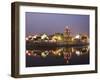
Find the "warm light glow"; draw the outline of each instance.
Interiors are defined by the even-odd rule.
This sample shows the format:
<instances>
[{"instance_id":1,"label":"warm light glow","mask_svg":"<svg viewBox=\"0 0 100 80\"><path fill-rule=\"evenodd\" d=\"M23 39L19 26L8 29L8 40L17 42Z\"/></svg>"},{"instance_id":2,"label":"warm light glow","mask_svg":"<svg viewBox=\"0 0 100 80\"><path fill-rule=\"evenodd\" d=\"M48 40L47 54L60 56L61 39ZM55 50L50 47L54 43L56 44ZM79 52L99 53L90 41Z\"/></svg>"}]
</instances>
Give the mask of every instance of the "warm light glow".
<instances>
[{"instance_id":1,"label":"warm light glow","mask_svg":"<svg viewBox=\"0 0 100 80\"><path fill-rule=\"evenodd\" d=\"M32 36L30 35L27 37L32 38Z\"/></svg>"},{"instance_id":2,"label":"warm light glow","mask_svg":"<svg viewBox=\"0 0 100 80\"><path fill-rule=\"evenodd\" d=\"M75 36L76 39L80 39L80 35L79 34Z\"/></svg>"},{"instance_id":3,"label":"warm light glow","mask_svg":"<svg viewBox=\"0 0 100 80\"><path fill-rule=\"evenodd\" d=\"M29 40L26 36L25 40L26 38L26 41Z\"/></svg>"},{"instance_id":4,"label":"warm light glow","mask_svg":"<svg viewBox=\"0 0 100 80\"><path fill-rule=\"evenodd\" d=\"M29 57L30 55L31 57L31 53L27 53Z\"/></svg>"},{"instance_id":5,"label":"warm light glow","mask_svg":"<svg viewBox=\"0 0 100 80\"><path fill-rule=\"evenodd\" d=\"M34 39L37 38L38 35L34 35L33 37Z\"/></svg>"},{"instance_id":6,"label":"warm light glow","mask_svg":"<svg viewBox=\"0 0 100 80\"><path fill-rule=\"evenodd\" d=\"M76 55L78 56L82 54L81 53L80 51L76 51Z\"/></svg>"},{"instance_id":7,"label":"warm light glow","mask_svg":"<svg viewBox=\"0 0 100 80\"><path fill-rule=\"evenodd\" d=\"M54 41L61 41L63 39L59 36L53 36L52 39Z\"/></svg>"},{"instance_id":8,"label":"warm light glow","mask_svg":"<svg viewBox=\"0 0 100 80\"><path fill-rule=\"evenodd\" d=\"M26 50L26 55L28 52L28 50Z\"/></svg>"},{"instance_id":9,"label":"warm light glow","mask_svg":"<svg viewBox=\"0 0 100 80\"><path fill-rule=\"evenodd\" d=\"M59 36L58 35L58 40L62 40L63 39Z\"/></svg>"},{"instance_id":10,"label":"warm light glow","mask_svg":"<svg viewBox=\"0 0 100 80\"><path fill-rule=\"evenodd\" d=\"M71 40L74 41L74 40L73 36Z\"/></svg>"},{"instance_id":11,"label":"warm light glow","mask_svg":"<svg viewBox=\"0 0 100 80\"><path fill-rule=\"evenodd\" d=\"M45 34L44 33L41 37L41 39L46 39L44 38L48 39L48 36Z\"/></svg>"},{"instance_id":12,"label":"warm light glow","mask_svg":"<svg viewBox=\"0 0 100 80\"><path fill-rule=\"evenodd\" d=\"M56 51L52 51L53 54L56 55Z\"/></svg>"},{"instance_id":13,"label":"warm light glow","mask_svg":"<svg viewBox=\"0 0 100 80\"><path fill-rule=\"evenodd\" d=\"M41 56L45 58L47 56L44 51L43 53L42 51Z\"/></svg>"},{"instance_id":14,"label":"warm light glow","mask_svg":"<svg viewBox=\"0 0 100 80\"><path fill-rule=\"evenodd\" d=\"M72 48L72 52L75 52L74 48Z\"/></svg>"}]
</instances>

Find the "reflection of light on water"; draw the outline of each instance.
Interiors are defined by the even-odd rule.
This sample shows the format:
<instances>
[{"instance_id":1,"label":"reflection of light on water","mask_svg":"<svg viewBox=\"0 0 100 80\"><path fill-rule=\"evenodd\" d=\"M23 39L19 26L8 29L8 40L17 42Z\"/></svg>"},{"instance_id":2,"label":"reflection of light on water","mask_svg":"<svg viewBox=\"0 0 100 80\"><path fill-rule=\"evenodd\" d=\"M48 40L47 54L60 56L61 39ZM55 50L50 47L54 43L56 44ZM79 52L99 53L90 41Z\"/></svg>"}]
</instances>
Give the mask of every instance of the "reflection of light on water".
<instances>
[{"instance_id":1,"label":"reflection of light on water","mask_svg":"<svg viewBox=\"0 0 100 80\"><path fill-rule=\"evenodd\" d=\"M89 46L85 49L87 49L88 52L89 50Z\"/></svg>"},{"instance_id":2,"label":"reflection of light on water","mask_svg":"<svg viewBox=\"0 0 100 80\"><path fill-rule=\"evenodd\" d=\"M37 56L36 52L35 54L34 52L33 56Z\"/></svg>"},{"instance_id":3,"label":"reflection of light on water","mask_svg":"<svg viewBox=\"0 0 100 80\"><path fill-rule=\"evenodd\" d=\"M58 56L61 56L61 53L58 53Z\"/></svg>"},{"instance_id":4,"label":"reflection of light on water","mask_svg":"<svg viewBox=\"0 0 100 80\"><path fill-rule=\"evenodd\" d=\"M45 51L41 53L41 55L43 58L48 57L46 56L50 53L47 51Z\"/></svg>"},{"instance_id":5,"label":"reflection of light on water","mask_svg":"<svg viewBox=\"0 0 100 80\"><path fill-rule=\"evenodd\" d=\"M26 50L26 55L28 52L28 50Z\"/></svg>"},{"instance_id":6,"label":"reflection of light on water","mask_svg":"<svg viewBox=\"0 0 100 80\"><path fill-rule=\"evenodd\" d=\"M26 54L29 56L31 56L31 53L27 50L26 49Z\"/></svg>"},{"instance_id":7,"label":"reflection of light on water","mask_svg":"<svg viewBox=\"0 0 100 80\"><path fill-rule=\"evenodd\" d=\"M51 52L55 55L56 55L56 51L51 50L53 51Z\"/></svg>"},{"instance_id":8,"label":"reflection of light on water","mask_svg":"<svg viewBox=\"0 0 100 80\"><path fill-rule=\"evenodd\" d=\"M60 49L52 50L52 54L56 55L57 56L61 56L62 53L60 53L64 50L62 48ZM51 51L50 50L50 52L51 52Z\"/></svg>"},{"instance_id":9,"label":"reflection of light on water","mask_svg":"<svg viewBox=\"0 0 100 80\"><path fill-rule=\"evenodd\" d=\"M31 56L31 53L27 53L28 56Z\"/></svg>"},{"instance_id":10,"label":"reflection of light on water","mask_svg":"<svg viewBox=\"0 0 100 80\"><path fill-rule=\"evenodd\" d=\"M70 59L71 59L71 55L72 57L71 52L64 52L63 55L64 55L64 59L66 62L66 64L68 64Z\"/></svg>"},{"instance_id":11,"label":"reflection of light on water","mask_svg":"<svg viewBox=\"0 0 100 80\"><path fill-rule=\"evenodd\" d=\"M76 51L76 55L78 56L82 54L81 53L80 51Z\"/></svg>"},{"instance_id":12,"label":"reflection of light on water","mask_svg":"<svg viewBox=\"0 0 100 80\"><path fill-rule=\"evenodd\" d=\"M45 58L47 55L43 52L42 51L41 56Z\"/></svg>"},{"instance_id":13,"label":"reflection of light on water","mask_svg":"<svg viewBox=\"0 0 100 80\"><path fill-rule=\"evenodd\" d=\"M48 58L50 54L51 57L55 57L56 59L56 55L57 56L62 58L62 56L66 64L70 64L71 62L70 61L73 57L73 55L79 57L83 55L87 55L89 53L88 50L89 52L89 47L87 46L83 46L85 47L71 47L73 48L59 47L55 48L46 50L45 49L41 49L37 50L37 49L30 50L26 50L26 55L31 56L35 56L32 58L37 57Z\"/></svg>"},{"instance_id":14,"label":"reflection of light on water","mask_svg":"<svg viewBox=\"0 0 100 80\"><path fill-rule=\"evenodd\" d=\"M74 48L72 48L72 53L75 52Z\"/></svg>"},{"instance_id":15,"label":"reflection of light on water","mask_svg":"<svg viewBox=\"0 0 100 80\"><path fill-rule=\"evenodd\" d=\"M78 48L75 49L75 54L78 56L88 54L89 48L90 47L85 47L81 48L76 49Z\"/></svg>"},{"instance_id":16,"label":"reflection of light on water","mask_svg":"<svg viewBox=\"0 0 100 80\"><path fill-rule=\"evenodd\" d=\"M30 53L28 54L31 55L35 56L34 55L36 56L37 55L45 56L51 54L58 56L60 56L66 54L74 54L74 53L79 56L79 55L86 54L88 53L89 49L88 47L84 47L82 48L58 48L54 50L34 50L36 49L32 50L26 50L26 54Z\"/></svg>"}]
</instances>

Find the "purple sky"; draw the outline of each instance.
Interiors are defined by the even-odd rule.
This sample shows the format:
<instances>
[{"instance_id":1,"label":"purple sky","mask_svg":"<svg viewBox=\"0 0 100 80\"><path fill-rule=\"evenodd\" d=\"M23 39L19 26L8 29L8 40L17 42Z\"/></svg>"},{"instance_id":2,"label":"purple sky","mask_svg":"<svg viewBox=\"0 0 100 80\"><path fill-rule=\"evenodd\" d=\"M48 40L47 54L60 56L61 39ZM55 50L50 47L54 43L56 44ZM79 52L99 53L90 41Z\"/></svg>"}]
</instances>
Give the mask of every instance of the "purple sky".
<instances>
[{"instance_id":1,"label":"purple sky","mask_svg":"<svg viewBox=\"0 0 100 80\"><path fill-rule=\"evenodd\" d=\"M77 34L78 33L87 33L89 36L89 15L83 15L67 14L61 14L45 13L38 13L30 12L26 12L26 16L25 14L26 18L26 36L30 34L31 32L32 34L39 33L45 33L49 35L50 34L54 34L52 33L58 32L63 33L64 31L65 26L69 26L69 28L70 28L73 35Z\"/></svg>"}]
</instances>

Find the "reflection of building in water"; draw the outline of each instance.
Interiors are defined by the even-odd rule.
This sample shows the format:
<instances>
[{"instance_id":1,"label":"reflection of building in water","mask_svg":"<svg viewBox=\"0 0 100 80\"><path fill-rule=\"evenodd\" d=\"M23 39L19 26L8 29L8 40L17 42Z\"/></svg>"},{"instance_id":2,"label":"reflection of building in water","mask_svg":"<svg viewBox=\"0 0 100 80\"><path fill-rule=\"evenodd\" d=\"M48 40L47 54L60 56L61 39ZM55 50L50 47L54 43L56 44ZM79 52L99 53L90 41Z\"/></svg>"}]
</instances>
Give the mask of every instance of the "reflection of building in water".
<instances>
[{"instance_id":1,"label":"reflection of building in water","mask_svg":"<svg viewBox=\"0 0 100 80\"><path fill-rule=\"evenodd\" d=\"M30 57L31 56L33 56L33 59L35 57L46 58L53 57L54 58L55 56L56 60L58 58L63 58L64 59L64 63L66 64L70 64L71 63L70 60L71 62L71 58L72 60L74 55L74 57L78 57L77 58L73 58L75 59L77 59L79 57L86 55L90 54L89 53L89 47L87 46L83 46L85 47L68 47L70 48L64 47L59 47L51 49L45 50L47 49L41 49L37 50L37 49L30 50L26 50L26 55Z\"/></svg>"},{"instance_id":2,"label":"reflection of building in water","mask_svg":"<svg viewBox=\"0 0 100 80\"><path fill-rule=\"evenodd\" d=\"M66 60L66 63L69 63L69 61L73 53L72 52L72 48L64 48L63 51L64 60Z\"/></svg>"},{"instance_id":3,"label":"reflection of building in water","mask_svg":"<svg viewBox=\"0 0 100 80\"><path fill-rule=\"evenodd\" d=\"M63 48L58 48L54 50L52 50L52 54L56 56L61 56L62 54Z\"/></svg>"},{"instance_id":4,"label":"reflection of building in water","mask_svg":"<svg viewBox=\"0 0 100 80\"><path fill-rule=\"evenodd\" d=\"M40 55L44 54L42 55L46 54L47 55L52 54L57 56L66 55L66 54L71 55L71 54L82 55L87 54L89 50L89 47L87 46L83 47L75 47L67 48L65 47L52 49L48 50L42 50L44 49L40 50L32 49L34 50L26 50L26 54L29 55L38 54L36 55Z\"/></svg>"},{"instance_id":5,"label":"reflection of building in water","mask_svg":"<svg viewBox=\"0 0 100 80\"><path fill-rule=\"evenodd\" d=\"M77 56L88 54L89 48L90 47L86 46L84 47L74 48L74 51Z\"/></svg>"}]
</instances>

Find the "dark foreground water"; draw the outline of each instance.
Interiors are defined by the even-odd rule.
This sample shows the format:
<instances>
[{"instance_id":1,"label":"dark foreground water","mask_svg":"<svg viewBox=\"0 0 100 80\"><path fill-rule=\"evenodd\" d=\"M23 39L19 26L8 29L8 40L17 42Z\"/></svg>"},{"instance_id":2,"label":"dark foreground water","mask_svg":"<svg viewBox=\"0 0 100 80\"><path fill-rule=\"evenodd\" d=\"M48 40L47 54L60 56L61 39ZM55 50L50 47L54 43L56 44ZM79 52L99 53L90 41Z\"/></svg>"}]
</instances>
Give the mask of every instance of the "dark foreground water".
<instances>
[{"instance_id":1,"label":"dark foreground water","mask_svg":"<svg viewBox=\"0 0 100 80\"><path fill-rule=\"evenodd\" d=\"M44 47L43 49L43 47L38 49L28 50L26 50L26 67L34 67L39 66L37 67L42 66L49 66L64 65L74 65L85 64L89 64L89 47L87 46L83 46L81 47L61 47L49 48L45 47L47 48Z\"/></svg>"}]
</instances>

